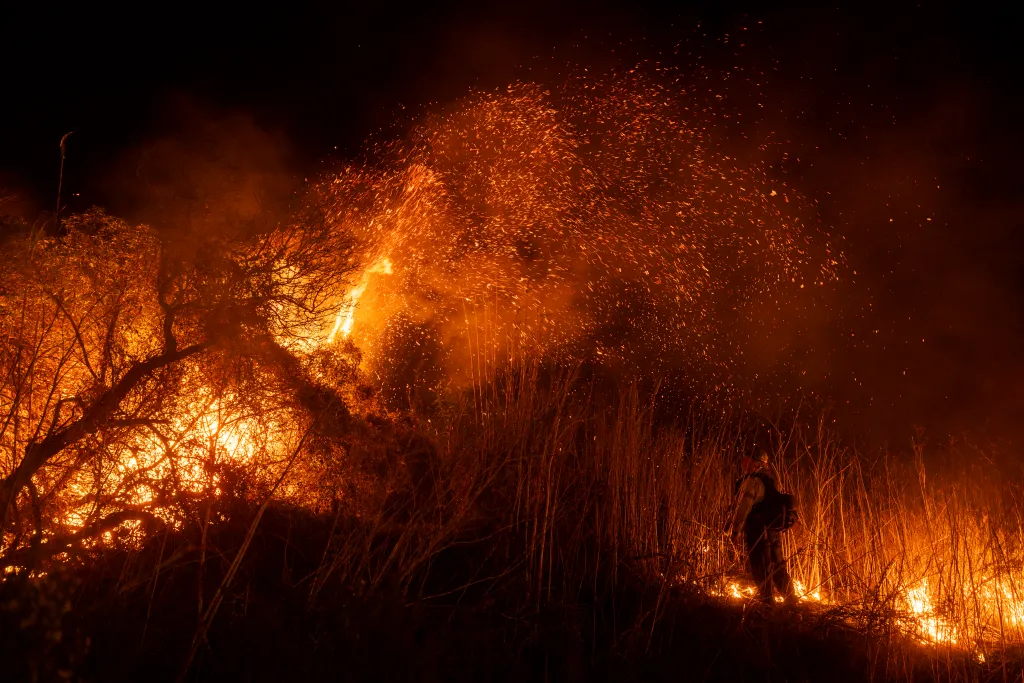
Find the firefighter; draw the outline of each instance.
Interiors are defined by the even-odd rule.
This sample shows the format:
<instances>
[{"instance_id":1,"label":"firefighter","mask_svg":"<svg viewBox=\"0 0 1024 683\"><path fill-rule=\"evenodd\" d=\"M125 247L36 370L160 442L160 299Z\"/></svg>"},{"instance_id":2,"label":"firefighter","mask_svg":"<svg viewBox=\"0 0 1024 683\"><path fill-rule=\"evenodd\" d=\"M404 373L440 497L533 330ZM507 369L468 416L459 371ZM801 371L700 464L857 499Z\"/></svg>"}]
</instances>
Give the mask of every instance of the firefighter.
<instances>
[{"instance_id":1,"label":"firefighter","mask_svg":"<svg viewBox=\"0 0 1024 683\"><path fill-rule=\"evenodd\" d=\"M780 492L767 468L768 454L762 450L757 458L742 457L742 475L736 484L735 505L729 531L734 544L741 545L746 551L750 572L756 585L760 601L765 604L773 603L773 587L780 593L787 605L795 604L797 600L782 551L780 533L795 524L796 514L792 496Z\"/></svg>"}]
</instances>

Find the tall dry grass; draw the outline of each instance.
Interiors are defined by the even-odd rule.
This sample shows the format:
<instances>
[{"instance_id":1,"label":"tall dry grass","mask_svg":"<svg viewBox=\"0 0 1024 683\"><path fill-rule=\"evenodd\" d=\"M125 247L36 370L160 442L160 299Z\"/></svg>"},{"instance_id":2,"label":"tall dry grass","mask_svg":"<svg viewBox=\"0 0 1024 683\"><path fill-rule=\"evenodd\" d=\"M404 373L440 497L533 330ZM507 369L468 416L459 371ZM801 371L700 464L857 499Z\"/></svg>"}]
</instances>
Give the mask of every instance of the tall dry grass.
<instances>
[{"instance_id":1,"label":"tall dry grass","mask_svg":"<svg viewBox=\"0 0 1024 683\"><path fill-rule=\"evenodd\" d=\"M377 588L388 581L411 600L468 592L480 585L514 585L523 607L594 598L622 579L654 587L660 598L626 630L651 634L672 590L731 600L729 586L746 582L743 556L723 535L740 456L753 449L753 426L760 416L732 414L694 405L667 422L653 401L634 388L612 396L558 363L523 362L494 373L414 427L431 447L407 455L406 466L394 468L383 488L396 493L328 549L315 585L321 586L332 577ZM843 445L824 417L805 410L759 433L760 444L770 444L772 466L783 488L797 495L803 523L783 537L786 555L811 611L875 638L917 640L939 653L962 653L981 659L1016 648L1024 638L1024 552L1020 476L967 447L932 448L914 441L904 453L862 453ZM439 587L428 578L445 556L473 546L488 547L464 581Z\"/></svg>"}]
</instances>

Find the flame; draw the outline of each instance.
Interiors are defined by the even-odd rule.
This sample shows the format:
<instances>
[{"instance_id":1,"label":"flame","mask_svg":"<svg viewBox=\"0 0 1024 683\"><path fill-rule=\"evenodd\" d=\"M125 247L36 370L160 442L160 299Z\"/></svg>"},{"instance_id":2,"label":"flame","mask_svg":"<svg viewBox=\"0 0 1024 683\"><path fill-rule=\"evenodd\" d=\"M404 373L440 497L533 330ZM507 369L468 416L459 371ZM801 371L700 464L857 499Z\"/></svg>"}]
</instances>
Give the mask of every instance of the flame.
<instances>
[{"instance_id":1,"label":"flame","mask_svg":"<svg viewBox=\"0 0 1024 683\"><path fill-rule=\"evenodd\" d=\"M744 585L737 581L730 581L726 587L727 595L735 599L748 599L752 598L756 595L756 591L754 585Z\"/></svg>"},{"instance_id":2,"label":"flame","mask_svg":"<svg viewBox=\"0 0 1024 683\"><path fill-rule=\"evenodd\" d=\"M235 396L214 397L210 388L204 388L191 403L192 411L179 415L162 428L164 439L151 432L141 432L125 442L114 459L111 468L99 475L88 468L79 469L67 484L73 503L60 515L59 523L70 529L81 529L94 517L97 510L93 496L99 485L97 477L102 475L102 485L106 490L118 492L121 500L137 508L148 508L165 522L179 529L182 523L167 508L156 504L159 482L174 480L180 491L196 494L208 491L220 496L221 479L214 468L217 463L230 462L234 465L254 465L257 453L268 445L274 450L274 439L260 439L259 435L272 433L279 439L290 427L283 421L271 419L259 424L246 414L238 414L229 406ZM141 528L138 522L127 521L122 524L122 532L137 531L141 540ZM98 539L111 541L109 532Z\"/></svg>"},{"instance_id":3,"label":"flame","mask_svg":"<svg viewBox=\"0 0 1024 683\"><path fill-rule=\"evenodd\" d=\"M957 630L943 618L937 614L929 592L929 586L927 578L923 578L916 584L908 588L905 594L905 603L911 614L910 625L929 642L957 644Z\"/></svg>"},{"instance_id":4,"label":"flame","mask_svg":"<svg viewBox=\"0 0 1024 683\"><path fill-rule=\"evenodd\" d=\"M904 592L903 599L908 615L899 621L905 630L920 637L923 643L946 643L955 646L958 642L957 629L944 618L938 614L931 596L927 579L922 579ZM751 583L738 580L728 580L722 592L711 590L711 594L725 597L735 600L750 600L757 596L756 587ZM829 604L817 587L809 592L801 580L794 579L794 588L800 603ZM1005 605L1003 610L1011 623L1017 623L1024 614L1018 602L1014 600L1005 586L998 588ZM782 602L783 598L776 595L775 602Z\"/></svg>"},{"instance_id":5,"label":"flame","mask_svg":"<svg viewBox=\"0 0 1024 683\"><path fill-rule=\"evenodd\" d=\"M726 582L724 591L710 590L711 595L722 596L737 600L748 600L754 598L758 593L753 583L733 579ZM793 580L794 588L800 602L810 602L827 604L818 587L809 592L805 589L803 582L799 580ZM775 596L775 602L784 602L783 597Z\"/></svg>"},{"instance_id":6,"label":"flame","mask_svg":"<svg viewBox=\"0 0 1024 683\"><path fill-rule=\"evenodd\" d=\"M932 585L926 576L904 589L898 596L905 613L896 619L897 626L905 633L917 639L921 644L966 647L965 641L973 642L976 649L992 642L992 633L999 633L998 628L986 634L985 629L972 635L964 633L940 611ZM1002 623L1006 626L1019 628L1024 626L1024 604L1019 597L1019 586L1024 577L1011 574L995 579L981 576L981 582L973 587L965 585L963 589L965 595L973 597L979 609L981 621L990 625ZM739 601L748 601L756 598L757 592L752 582L738 579L729 579L719 588L712 586L707 589L708 595ZM831 603L818 587L809 591L803 581L794 578L794 587L800 602L827 605ZM973 653L979 663L985 663L985 653L978 649ZM775 597L775 602L782 602L782 597ZM1004 632L1003 637L1009 637L1009 632Z\"/></svg>"},{"instance_id":7,"label":"flame","mask_svg":"<svg viewBox=\"0 0 1024 683\"><path fill-rule=\"evenodd\" d=\"M328 337L328 343L332 343L340 330L343 338L348 338L354 324L354 316L357 303L369 284L371 275L379 273L389 275L393 272L391 259L385 257L377 261L363 272L359 284L351 289L346 296L346 302L339 311L336 317L333 328Z\"/></svg>"},{"instance_id":8,"label":"flame","mask_svg":"<svg viewBox=\"0 0 1024 683\"><path fill-rule=\"evenodd\" d=\"M820 588L816 586L812 591L808 591L801 580L795 579L793 580L794 588L801 602L827 603L821 595Z\"/></svg>"}]
</instances>

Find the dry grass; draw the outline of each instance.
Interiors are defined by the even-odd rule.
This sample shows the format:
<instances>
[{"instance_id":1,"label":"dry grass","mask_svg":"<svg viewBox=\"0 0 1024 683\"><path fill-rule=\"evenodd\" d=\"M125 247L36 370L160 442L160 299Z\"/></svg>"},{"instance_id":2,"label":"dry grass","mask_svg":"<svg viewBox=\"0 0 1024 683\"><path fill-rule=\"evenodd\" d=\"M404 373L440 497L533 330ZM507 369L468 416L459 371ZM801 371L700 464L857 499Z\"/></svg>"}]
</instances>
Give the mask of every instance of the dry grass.
<instances>
[{"instance_id":1,"label":"dry grass","mask_svg":"<svg viewBox=\"0 0 1024 683\"><path fill-rule=\"evenodd\" d=\"M722 534L739 457L750 449L754 416L726 415L695 406L671 425L656 419L654 405L634 389L609 399L572 371L526 362L476 385L472 395L415 426L435 448L393 471L383 487L397 493L349 537L333 542L318 577L319 587L330 577L377 587L395 576L408 601L463 594L484 586L514 585L522 609L594 599L626 580L652 587L656 598L620 629L640 644L654 640L660 617L678 591L731 601L729 587L744 582L742 559ZM805 412L769 430L778 478L800 500L802 524L784 540L791 568L816 619L885 643L924 644L950 678L974 678L970 662L1009 662L1022 640L1024 559L1019 483L980 453L963 448L930 449L917 442L903 455L881 453L871 457L844 447L821 416L809 420ZM429 578L441 556L475 544L489 548L475 570L453 585ZM888 673L907 670L905 663L887 662Z\"/></svg>"},{"instance_id":2,"label":"dry grass","mask_svg":"<svg viewBox=\"0 0 1024 683\"><path fill-rule=\"evenodd\" d=\"M792 572L808 597L804 620L793 629L837 629L853 642L877 643L868 677L910 679L920 676L922 655L935 679L973 680L1008 671L1022 645L1024 552L1019 475L980 453L963 447L930 448L918 441L904 454L864 455L842 445L823 417L795 413L765 429L759 416L725 413L695 404L668 422L654 400L635 388L615 393L559 363L513 363L431 413L358 430L347 437L343 463L306 456L285 483L293 504L336 497L333 508L315 513L327 532L311 568L297 582L313 612L341 588L373 601L389 595L407 605L500 605L507 618L529 620L554 607L589 610L594 623L590 647L597 649L598 618L612 622L610 647L629 653L673 648L670 631L679 625L679 605L714 604L735 612L744 604L730 595L745 585L742 558L722 534L740 457L751 450L753 434L770 441L779 481L799 499L803 524L785 537ZM200 524L180 531L184 540L165 549L167 528L130 552L115 591L151 604L165 575L196 575L195 554L220 527L239 525L247 549L257 522L225 512L231 503L224 494ZM208 548L221 559L199 563L198 604L210 604L213 587L231 588L223 570L242 556L222 539ZM334 487L345 476L362 483L343 492ZM244 597L228 595L228 604L248 604L248 586ZM737 611L741 625L757 614ZM147 611L145 624L160 617Z\"/></svg>"}]
</instances>

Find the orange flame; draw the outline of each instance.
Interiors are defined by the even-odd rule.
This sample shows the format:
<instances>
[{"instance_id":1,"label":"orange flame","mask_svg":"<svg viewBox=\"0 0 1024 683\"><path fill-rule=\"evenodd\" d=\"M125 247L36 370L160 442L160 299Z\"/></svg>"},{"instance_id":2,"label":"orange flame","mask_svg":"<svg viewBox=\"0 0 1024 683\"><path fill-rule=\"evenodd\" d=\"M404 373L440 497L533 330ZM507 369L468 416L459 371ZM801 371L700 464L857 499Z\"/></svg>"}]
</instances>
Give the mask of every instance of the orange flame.
<instances>
[{"instance_id":1,"label":"orange flame","mask_svg":"<svg viewBox=\"0 0 1024 683\"><path fill-rule=\"evenodd\" d=\"M374 274L392 274L392 261L386 257L377 261L362 273L359 285L352 288L346 296L346 302L337 314L333 328L328 337L328 343L332 343L340 330L343 338L348 338L354 324L355 309L360 298L364 293L370 281L370 276Z\"/></svg>"}]
</instances>

